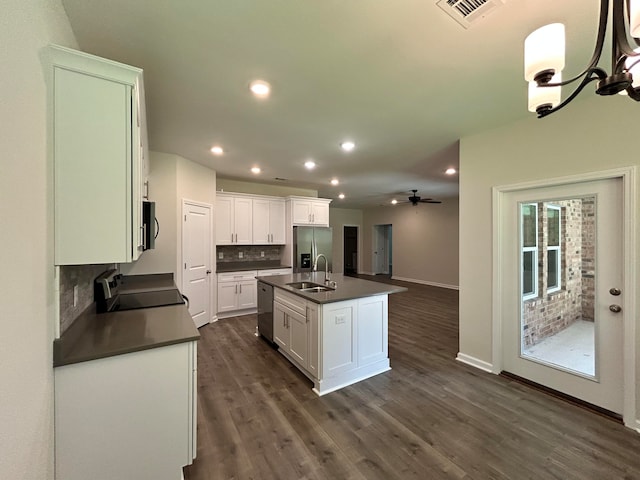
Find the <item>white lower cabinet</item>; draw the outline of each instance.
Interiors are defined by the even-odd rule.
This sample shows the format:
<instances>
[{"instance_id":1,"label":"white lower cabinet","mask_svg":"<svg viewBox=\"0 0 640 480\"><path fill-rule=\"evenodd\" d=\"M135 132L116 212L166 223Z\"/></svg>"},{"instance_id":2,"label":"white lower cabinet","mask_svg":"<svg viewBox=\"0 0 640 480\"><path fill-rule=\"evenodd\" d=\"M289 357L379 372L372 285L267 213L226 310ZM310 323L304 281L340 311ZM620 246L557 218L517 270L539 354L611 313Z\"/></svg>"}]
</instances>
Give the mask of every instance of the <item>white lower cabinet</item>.
<instances>
[{"instance_id":1,"label":"white lower cabinet","mask_svg":"<svg viewBox=\"0 0 640 480\"><path fill-rule=\"evenodd\" d=\"M310 301L281 289L274 288L274 341L279 347L279 351L310 378L314 381L314 390L317 394L322 395L359 381L389 370L388 345L388 295L380 295L332 303L319 304Z\"/></svg>"},{"instance_id":2,"label":"white lower cabinet","mask_svg":"<svg viewBox=\"0 0 640 480\"><path fill-rule=\"evenodd\" d=\"M218 315L229 316L224 313L255 309L257 306L257 291L256 270L248 271L224 273L218 274L217 278L218 282Z\"/></svg>"},{"instance_id":3,"label":"white lower cabinet","mask_svg":"<svg viewBox=\"0 0 640 480\"><path fill-rule=\"evenodd\" d=\"M175 480L180 478L183 465L191 464L195 457L196 441L196 342L186 342L173 345L58 367L54 369L55 387L55 478L63 480L95 480L134 479Z\"/></svg>"}]
</instances>

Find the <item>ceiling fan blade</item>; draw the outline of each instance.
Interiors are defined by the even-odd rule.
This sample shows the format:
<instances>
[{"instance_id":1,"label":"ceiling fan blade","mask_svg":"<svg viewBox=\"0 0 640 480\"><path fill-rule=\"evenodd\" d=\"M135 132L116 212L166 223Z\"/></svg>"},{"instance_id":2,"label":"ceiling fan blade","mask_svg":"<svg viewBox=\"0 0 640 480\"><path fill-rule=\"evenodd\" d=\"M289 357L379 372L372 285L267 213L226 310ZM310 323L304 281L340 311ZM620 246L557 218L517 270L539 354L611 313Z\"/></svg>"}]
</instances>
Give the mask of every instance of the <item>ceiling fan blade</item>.
<instances>
[{"instance_id":1,"label":"ceiling fan blade","mask_svg":"<svg viewBox=\"0 0 640 480\"><path fill-rule=\"evenodd\" d=\"M419 201L422 203L440 204L443 202L441 201L432 199L428 198L430 199L425 199Z\"/></svg>"}]
</instances>

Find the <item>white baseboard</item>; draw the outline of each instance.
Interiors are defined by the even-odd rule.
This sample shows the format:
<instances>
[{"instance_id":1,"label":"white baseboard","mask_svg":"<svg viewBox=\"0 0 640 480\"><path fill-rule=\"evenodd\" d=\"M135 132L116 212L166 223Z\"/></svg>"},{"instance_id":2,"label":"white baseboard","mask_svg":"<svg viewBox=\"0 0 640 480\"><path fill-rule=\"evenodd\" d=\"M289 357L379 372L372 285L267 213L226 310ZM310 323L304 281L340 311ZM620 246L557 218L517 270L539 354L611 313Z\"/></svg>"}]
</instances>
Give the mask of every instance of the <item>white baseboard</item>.
<instances>
[{"instance_id":1,"label":"white baseboard","mask_svg":"<svg viewBox=\"0 0 640 480\"><path fill-rule=\"evenodd\" d=\"M223 319L238 316L240 316L257 313L257 309L255 308L251 308L253 309L247 309L228 312L218 312L217 317L217 319Z\"/></svg>"},{"instance_id":2,"label":"white baseboard","mask_svg":"<svg viewBox=\"0 0 640 480\"><path fill-rule=\"evenodd\" d=\"M460 290L458 285L452 285L435 282L428 281L403 277L392 275L391 279L396 280L409 282L444 288L456 290Z\"/></svg>"},{"instance_id":3,"label":"white baseboard","mask_svg":"<svg viewBox=\"0 0 640 480\"><path fill-rule=\"evenodd\" d=\"M364 271L359 271L358 274L374 276L375 274L376 273Z\"/></svg>"},{"instance_id":4,"label":"white baseboard","mask_svg":"<svg viewBox=\"0 0 640 480\"><path fill-rule=\"evenodd\" d=\"M468 355L459 352L456 357L456 360L462 363L466 364L484 371L489 373L493 373L493 364L489 363Z\"/></svg>"},{"instance_id":5,"label":"white baseboard","mask_svg":"<svg viewBox=\"0 0 640 480\"><path fill-rule=\"evenodd\" d=\"M635 428L638 433L640 433L640 419L636 419L636 428Z\"/></svg>"},{"instance_id":6,"label":"white baseboard","mask_svg":"<svg viewBox=\"0 0 640 480\"><path fill-rule=\"evenodd\" d=\"M209 323L214 323L218 321L219 319L220 318L216 315L213 315L211 318Z\"/></svg>"}]
</instances>

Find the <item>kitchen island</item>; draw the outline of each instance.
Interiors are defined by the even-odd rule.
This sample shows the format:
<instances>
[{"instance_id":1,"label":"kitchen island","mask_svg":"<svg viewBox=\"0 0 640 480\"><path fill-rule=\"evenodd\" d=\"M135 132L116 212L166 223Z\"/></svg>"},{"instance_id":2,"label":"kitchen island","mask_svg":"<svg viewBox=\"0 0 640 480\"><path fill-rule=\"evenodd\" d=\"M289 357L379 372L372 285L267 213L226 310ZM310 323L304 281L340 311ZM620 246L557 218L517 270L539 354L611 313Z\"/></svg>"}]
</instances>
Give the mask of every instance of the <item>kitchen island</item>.
<instances>
[{"instance_id":1,"label":"kitchen island","mask_svg":"<svg viewBox=\"0 0 640 480\"><path fill-rule=\"evenodd\" d=\"M273 318L274 343L279 347L279 352L314 382L313 392L323 395L389 370L390 366L388 354L388 295L408 290L403 287L360 279L337 274L333 275L330 282L325 282L325 273L319 272L266 277L260 277L261 281L274 287Z\"/></svg>"}]
</instances>

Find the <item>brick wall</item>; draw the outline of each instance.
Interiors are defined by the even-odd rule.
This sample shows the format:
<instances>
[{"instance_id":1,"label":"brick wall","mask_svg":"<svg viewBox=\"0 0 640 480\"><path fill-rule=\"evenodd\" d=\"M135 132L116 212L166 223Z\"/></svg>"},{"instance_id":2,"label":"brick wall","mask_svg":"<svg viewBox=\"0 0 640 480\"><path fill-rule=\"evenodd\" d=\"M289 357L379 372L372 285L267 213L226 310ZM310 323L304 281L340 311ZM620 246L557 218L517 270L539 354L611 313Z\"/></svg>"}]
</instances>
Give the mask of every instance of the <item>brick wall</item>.
<instances>
[{"instance_id":1,"label":"brick wall","mask_svg":"<svg viewBox=\"0 0 640 480\"><path fill-rule=\"evenodd\" d=\"M593 319L593 270L595 250L595 235L594 198L576 199L538 204L538 266L539 270L538 287L538 297L524 302L523 309L523 338L525 346L530 346L566 328L578 319ZM547 245L548 241L547 222L547 208L549 204L561 207L561 288L558 292L547 293Z\"/></svg>"}]
</instances>

